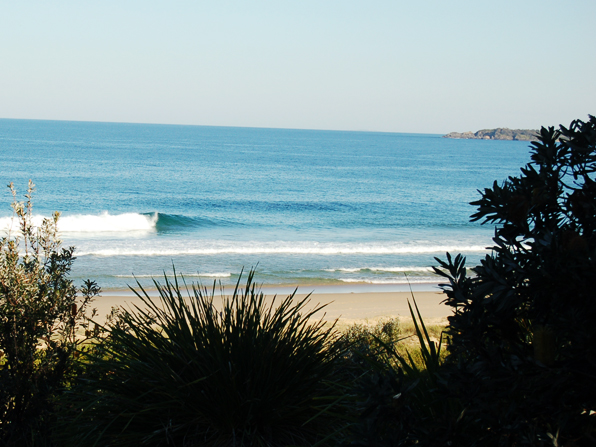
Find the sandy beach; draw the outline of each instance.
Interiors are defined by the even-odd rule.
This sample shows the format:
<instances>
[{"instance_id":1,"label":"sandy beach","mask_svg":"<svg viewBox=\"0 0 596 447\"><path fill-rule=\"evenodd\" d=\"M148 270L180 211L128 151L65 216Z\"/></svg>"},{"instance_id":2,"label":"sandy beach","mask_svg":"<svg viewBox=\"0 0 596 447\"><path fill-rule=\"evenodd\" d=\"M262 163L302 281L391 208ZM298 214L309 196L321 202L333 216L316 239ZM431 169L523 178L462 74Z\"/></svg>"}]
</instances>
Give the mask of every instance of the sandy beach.
<instances>
[{"instance_id":1,"label":"sandy beach","mask_svg":"<svg viewBox=\"0 0 596 447\"><path fill-rule=\"evenodd\" d=\"M326 304L325 308L317 313L315 317L330 321L339 320L340 326L366 322L372 323L380 319L398 317L405 320L410 319L408 300L412 301L412 292L356 292L318 293L314 292L310 297L311 301L307 308L312 309L317 303ZM426 323L442 323L450 314L450 308L441 303L446 296L441 292L415 291L414 296L421 314ZM143 304L137 297L125 292L112 292L97 298L92 304L98 311L98 322L102 320L110 311L113 306L123 306L127 307ZM266 287L262 288L267 297L272 297L274 293L269 293ZM287 294L278 293L278 298L284 298ZM299 294L295 298L303 298L306 294Z\"/></svg>"}]
</instances>

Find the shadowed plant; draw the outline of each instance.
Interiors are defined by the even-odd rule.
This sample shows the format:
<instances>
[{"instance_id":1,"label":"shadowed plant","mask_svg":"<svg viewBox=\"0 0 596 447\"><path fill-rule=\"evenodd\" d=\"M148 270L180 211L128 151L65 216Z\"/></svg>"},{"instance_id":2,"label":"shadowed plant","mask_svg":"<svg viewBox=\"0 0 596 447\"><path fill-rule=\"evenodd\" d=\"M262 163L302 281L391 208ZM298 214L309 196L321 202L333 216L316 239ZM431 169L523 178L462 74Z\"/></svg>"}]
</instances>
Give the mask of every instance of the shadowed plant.
<instances>
[{"instance_id":1,"label":"shadowed plant","mask_svg":"<svg viewBox=\"0 0 596 447\"><path fill-rule=\"evenodd\" d=\"M353 324L343 331L340 343L343 347L344 353L344 357L347 361L355 364L352 366L361 365L357 368L368 366L370 362L386 364L390 361L387 357L387 353L383 346L386 344L393 345L403 339L398 318L392 318L379 321L375 324Z\"/></svg>"},{"instance_id":2,"label":"shadowed plant","mask_svg":"<svg viewBox=\"0 0 596 447\"><path fill-rule=\"evenodd\" d=\"M596 117L590 115L588 121L575 120L568 126L542 128L537 141L531 144L531 160L518 174L484 189L479 200L471 203L478 208L470 220L496 225L491 251L472 269L475 275L469 276L464 257L460 254L440 260L435 272L448 280L442 286L447 296L446 302L453 310L447 331L450 338L449 354L444 373L451 392L459 395L467 411L463 419L471 428L453 445L596 445L596 422L593 412L596 407L596 329L596 294L594 284L596 276Z\"/></svg>"},{"instance_id":3,"label":"shadowed plant","mask_svg":"<svg viewBox=\"0 0 596 447\"><path fill-rule=\"evenodd\" d=\"M398 361L400 366L409 377L418 376L423 373L432 379L440 366L445 355L441 351L443 339L443 333L440 334L438 343L431 338L419 310L415 299L413 298L415 313L410 302L408 301L409 309L415 331L415 335L418 341L419 352L421 361L415 361L410 351L406 350L405 355L399 353L394 345L383 344L384 348Z\"/></svg>"},{"instance_id":4,"label":"shadowed plant","mask_svg":"<svg viewBox=\"0 0 596 447\"><path fill-rule=\"evenodd\" d=\"M0 446L39 446L52 445L50 440L54 425L57 399L76 373L76 357L83 341L79 333L90 328L85 315L86 308L100 290L94 282L88 280L81 289L77 289L69 276L74 259L74 247L63 248L58 233L59 213L54 213L51 219L44 219L39 227L33 224L32 197L35 187L30 180L25 202L19 202L12 183L8 185L13 196L13 215L11 227L0 240Z\"/></svg>"},{"instance_id":5,"label":"shadowed plant","mask_svg":"<svg viewBox=\"0 0 596 447\"><path fill-rule=\"evenodd\" d=\"M361 358L360 367L361 374L355 381L355 392L358 397L353 407L358 415L350 427L349 434L341 445L360 446L403 446L418 445L423 440L434 437L434 445L446 445L446 441L458 427L454 423L463 409L457 400L443 394L439 395L436 390L443 387L441 369L445 356L442 331L435 342L423 320L415 299L412 294L413 306L408 302L413 328L413 335L418 343L405 347L403 342L412 335L405 335L404 330L390 338L377 328L365 334L360 343L356 340L353 344L355 358ZM362 350L362 344L369 346Z\"/></svg>"},{"instance_id":6,"label":"shadowed plant","mask_svg":"<svg viewBox=\"0 0 596 447\"><path fill-rule=\"evenodd\" d=\"M311 318L323 305L306 310L310 298L296 299L295 292L284 299L267 304L264 294L254 283L252 270L243 289L239 280L231 296L222 295L220 303L215 303L215 283L211 290L193 284L190 288L180 282L178 277L164 278L164 284L154 281L160 299L152 299L139 283L135 292L143 304L130 310L122 309L118 319L109 326L109 335L90 358L87 376L72 393L73 402L84 396L90 397L69 430L80 434L73 443L89 445L259 446L320 445L342 425L334 411L340 407L341 398L332 377L337 351L334 347L337 339L333 326L325 329L323 321Z\"/></svg>"}]
</instances>

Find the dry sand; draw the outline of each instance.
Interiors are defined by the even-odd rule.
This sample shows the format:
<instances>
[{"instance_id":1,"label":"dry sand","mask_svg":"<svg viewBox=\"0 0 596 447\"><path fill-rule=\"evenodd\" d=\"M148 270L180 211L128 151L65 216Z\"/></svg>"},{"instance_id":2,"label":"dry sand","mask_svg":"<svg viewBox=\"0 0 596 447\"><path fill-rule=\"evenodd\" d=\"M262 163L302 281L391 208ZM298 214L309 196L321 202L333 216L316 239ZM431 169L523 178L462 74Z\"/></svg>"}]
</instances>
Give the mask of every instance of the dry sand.
<instances>
[{"instance_id":1,"label":"dry sand","mask_svg":"<svg viewBox=\"0 0 596 447\"><path fill-rule=\"evenodd\" d=\"M373 323L381 319L398 317L404 320L410 319L408 300L412 301L412 294L408 292L371 292L325 293L316 294L316 290L311 296L311 300L307 308L311 309L318 303L328 305L314 316L328 321L339 319L340 326L366 322ZM438 292L414 292L414 297L425 323L430 324L439 324L446 321L446 317L451 314L450 308L441 303L445 298L445 294ZM137 297L129 295L115 293L99 297L91 304L98 309L98 317L95 321L102 322L113 306L123 306L140 305L141 301ZM305 294L297 294L297 298L305 297ZM267 295L267 288L262 289ZM282 294L280 298L286 296Z\"/></svg>"}]
</instances>

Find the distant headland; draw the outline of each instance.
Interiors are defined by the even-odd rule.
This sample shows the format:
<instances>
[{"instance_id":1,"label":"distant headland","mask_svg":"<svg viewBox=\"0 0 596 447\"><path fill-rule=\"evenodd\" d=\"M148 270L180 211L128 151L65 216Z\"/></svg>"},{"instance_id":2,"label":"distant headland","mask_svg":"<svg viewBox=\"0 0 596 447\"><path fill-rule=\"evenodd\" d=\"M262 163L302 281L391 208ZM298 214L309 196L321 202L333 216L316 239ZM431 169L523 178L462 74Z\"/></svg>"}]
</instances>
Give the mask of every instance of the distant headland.
<instances>
[{"instance_id":1,"label":"distant headland","mask_svg":"<svg viewBox=\"0 0 596 447\"><path fill-rule=\"evenodd\" d=\"M505 140L536 141L539 130L519 129L497 128L495 129L485 129L474 132L465 132L461 133L457 132L452 132L443 136L444 138L467 139Z\"/></svg>"}]
</instances>

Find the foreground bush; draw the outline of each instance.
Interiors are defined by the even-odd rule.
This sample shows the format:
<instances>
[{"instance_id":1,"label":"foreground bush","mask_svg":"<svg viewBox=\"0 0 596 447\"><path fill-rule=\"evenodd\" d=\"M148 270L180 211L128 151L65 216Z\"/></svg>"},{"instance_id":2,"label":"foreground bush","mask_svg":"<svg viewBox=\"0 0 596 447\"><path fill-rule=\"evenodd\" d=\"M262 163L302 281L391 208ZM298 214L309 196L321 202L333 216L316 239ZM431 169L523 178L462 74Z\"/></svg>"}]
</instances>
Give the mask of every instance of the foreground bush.
<instances>
[{"instance_id":1,"label":"foreground bush","mask_svg":"<svg viewBox=\"0 0 596 447\"><path fill-rule=\"evenodd\" d=\"M242 290L239 282L231 297L222 296L221 303L214 302L215 287L210 291L194 285L189 289L166 277L163 285L155 282L160 297L153 301L140 285L137 294L145 306L122 311L119 317L109 328L109 335L96 353L89 358L88 372L72 394L73 402L89 396L67 433L79 435L72 443L76 445L100 445L253 446L325 445L325 439L341 426L341 419L332 416L341 401L333 379L336 337L333 327L323 328L323 321L310 321L311 316L321 308L306 311L307 299L295 301L294 293L278 303L266 304L263 293L256 288L251 271Z\"/></svg>"},{"instance_id":2,"label":"foreground bush","mask_svg":"<svg viewBox=\"0 0 596 447\"><path fill-rule=\"evenodd\" d=\"M437 342L430 336L431 332L424 322L413 297L413 306L409 305L416 345L405 346L402 342L410 336L399 335L394 320L370 329L356 326L347 331L347 340L351 340L350 349L345 357L348 362L346 369L359 373L352 380L355 397L352 407L356 414L340 445L364 447L375 446L445 445L452 434L449 420L453 414L459 414L462 409L458 401L437 392L441 386L440 373L445 357L443 350L443 333L439 333ZM441 329L435 327L433 333Z\"/></svg>"},{"instance_id":3,"label":"foreground bush","mask_svg":"<svg viewBox=\"0 0 596 447\"><path fill-rule=\"evenodd\" d=\"M52 219L45 219L39 228L33 227L31 196L35 186L30 181L26 202L18 202L13 185L9 184L13 197L13 227L0 242L0 445L26 446L31 445L48 445L55 419L56 400L75 373L75 359L81 339L77 337L77 329L88 329L88 322L85 317L85 310L89 302L100 291L94 283L88 281L82 290L82 298L77 298L77 289L68 277L74 259L73 248L62 248L57 233L57 224L59 216L56 212Z\"/></svg>"},{"instance_id":4,"label":"foreground bush","mask_svg":"<svg viewBox=\"0 0 596 447\"><path fill-rule=\"evenodd\" d=\"M575 121L568 127L541 129L539 141L532 143L531 163L522 169L520 177L511 177L501 185L496 183L483 191L481 199L472 203L479 208L471 219L497 224L492 251L474 270L475 276L466 275L465 259L459 255L440 262L441 268L436 271L450 280L446 287L447 303L455 312L449 319L448 332L451 338L449 365L445 372L450 391L460 397L467 411L458 422L468 421L474 429L458 443L465 445L596 445L596 422L593 413L596 408L596 288L593 283L596 278L596 118L591 116L587 122Z\"/></svg>"},{"instance_id":5,"label":"foreground bush","mask_svg":"<svg viewBox=\"0 0 596 447\"><path fill-rule=\"evenodd\" d=\"M373 325L358 324L354 324L346 329L343 333L340 343L344 352L344 358L357 365L365 367L371 363L378 363L387 364L392 361L384 346L393 346L403 340L398 318L392 318L390 319L382 320Z\"/></svg>"},{"instance_id":6,"label":"foreground bush","mask_svg":"<svg viewBox=\"0 0 596 447\"><path fill-rule=\"evenodd\" d=\"M428 348L425 357L425 368L412 368L415 363L395 352L399 366L374 367L360 377L359 399L354 407L359 410L359 417L352 425L346 445L371 446L591 446L596 444L596 291L594 280L596 276L596 118L590 116L589 122L575 121L568 127L542 129L538 141L532 144L531 163L522 169L521 175L483 190L481 199L472 203L479 208L471 219L496 224L493 251L474 268L475 276L469 276L462 255L448 256L435 271L450 281L443 285L447 305L454 309L447 328L448 354L444 362ZM423 352L426 335L419 337Z\"/></svg>"}]
</instances>

